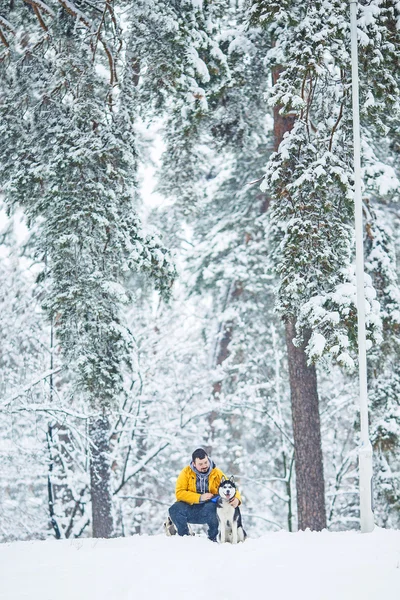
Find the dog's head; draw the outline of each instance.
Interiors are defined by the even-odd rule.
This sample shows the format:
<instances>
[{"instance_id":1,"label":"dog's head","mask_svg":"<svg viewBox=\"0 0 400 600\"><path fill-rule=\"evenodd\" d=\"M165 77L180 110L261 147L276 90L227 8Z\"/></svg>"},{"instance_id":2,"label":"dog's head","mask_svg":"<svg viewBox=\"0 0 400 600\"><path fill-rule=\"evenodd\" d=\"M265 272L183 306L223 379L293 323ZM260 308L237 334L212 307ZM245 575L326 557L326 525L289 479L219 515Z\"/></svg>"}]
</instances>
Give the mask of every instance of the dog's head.
<instances>
[{"instance_id":1,"label":"dog's head","mask_svg":"<svg viewBox=\"0 0 400 600\"><path fill-rule=\"evenodd\" d=\"M236 487L233 476L230 477L230 479L227 479L223 476L220 483L218 493L221 498L225 500L230 501L235 495L236 491Z\"/></svg>"}]
</instances>

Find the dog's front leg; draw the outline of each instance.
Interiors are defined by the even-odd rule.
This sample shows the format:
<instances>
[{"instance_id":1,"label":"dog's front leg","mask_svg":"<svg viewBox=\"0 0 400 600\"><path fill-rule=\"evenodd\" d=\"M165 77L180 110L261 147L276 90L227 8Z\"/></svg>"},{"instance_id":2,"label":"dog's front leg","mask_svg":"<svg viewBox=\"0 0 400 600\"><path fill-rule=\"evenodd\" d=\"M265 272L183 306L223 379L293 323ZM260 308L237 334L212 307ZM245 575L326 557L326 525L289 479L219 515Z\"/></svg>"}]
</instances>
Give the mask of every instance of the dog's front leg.
<instances>
[{"instance_id":1,"label":"dog's front leg","mask_svg":"<svg viewBox=\"0 0 400 600\"><path fill-rule=\"evenodd\" d=\"M226 529L224 520L221 519L220 522L220 543L225 543L226 541Z\"/></svg>"},{"instance_id":2,"label":"dog's front leg","mask_svg":"<svg viewBox=\"0 0 400 600\"><path fill-rule=\"evenodd\" d=\"M237 544L238 542L238 532L237 523L235 520L232 525L232 544Z\"/></svg>"}]
</instances>

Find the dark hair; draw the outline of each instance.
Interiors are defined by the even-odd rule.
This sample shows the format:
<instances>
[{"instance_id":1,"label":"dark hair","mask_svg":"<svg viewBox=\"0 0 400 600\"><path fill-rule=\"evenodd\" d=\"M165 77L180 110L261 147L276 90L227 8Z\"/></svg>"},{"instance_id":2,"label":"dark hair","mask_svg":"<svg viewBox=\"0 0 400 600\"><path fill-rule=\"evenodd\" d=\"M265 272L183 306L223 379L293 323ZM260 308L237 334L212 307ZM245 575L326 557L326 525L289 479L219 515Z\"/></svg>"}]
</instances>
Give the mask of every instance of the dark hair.
<instances>
[{"instance_id":1,"label":"dark hair","mask_svg":"<svg viewBox=\"0 0 400 600\"><path fill-rule=\"evenodd\" d=\"M199 448L195 450L192 455L192 459L193 463L194 463L196 459L201 459L201 460L209 456L203 448Z\"/></svg>"}]
</instances>

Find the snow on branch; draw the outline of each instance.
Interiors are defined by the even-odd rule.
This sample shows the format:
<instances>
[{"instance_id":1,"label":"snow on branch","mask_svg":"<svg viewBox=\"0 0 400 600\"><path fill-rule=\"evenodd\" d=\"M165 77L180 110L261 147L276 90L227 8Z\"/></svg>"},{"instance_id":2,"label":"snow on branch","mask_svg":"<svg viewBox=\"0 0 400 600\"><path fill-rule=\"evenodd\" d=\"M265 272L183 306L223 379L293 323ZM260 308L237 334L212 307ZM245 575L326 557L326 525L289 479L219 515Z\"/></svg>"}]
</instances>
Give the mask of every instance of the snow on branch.
<instances>
[{"instance_id":1,"label":"snow on branch","mask_svg":"<svg viewBox=\"0 0 400 600\"><path fill-rule=\"evenodd\" d=\"M56 407L49 404L48 405L38 404L30 404L27 406L19 406L6 412L9 414L13 414L21 412L39 412L56 413L60 413L71 417L80 419L85 420L89 419L89 415L82 413L78 413L67 409L62 407ZM0 407L0 412L4 411L3 407Z\"/></svg>"},{"instance_id":2,"label":"snow on branch","mask_svg":"<svg viewBox=\"0 0 400 600\"><path fill-rule=\"evenodd\" d=\"M92 45L93 52L95 53L97 43L99 40L103 47L108 59L110 71L110 84L113 85L117 80L116 65L112 50L107 42L101 34L101 29L104 19L103 15L100 24L96 33L95 33L96 37L95 46ZM69 0L58 0L61 5L68 13L76 18L84 24L90 31L94 32L95 30L95 25L86 14L81 11ZM109 7L108 3L106 1L106 7Z\"/></svg>"},{"instance_id":3,"label":"snow on branch","mask_svg":"<svg viewBox=\"0 0 400 600\"><path fill-rule=\"evenodd\" d=\"M16 33L14 28L11 23L1 16L0 17L0 38L3 44L8 48L9 46L6 36L3 30L5 30L9 32L14 35Z\"/></svg>"},{"instance_id":4,"label":"snow on branch","mask_svg":"<svg viewBox=\"0 0 400 600\"><path fill-rule=\"evenodd\" d=\"M55 17L55 14L51 8L50 8L44 3L40 0L24 0L27 4L31 5L39 22L41 27L47 32L48 28L43 19L41 12L42 11L47 14L53 18Z\"/></svg>"},{"instance_id":5,"label":"snow on branch","mask_svg":"<svg viewBox=\"0 0 400 600\"><path fill-rule=\"evenodd\" d=\"M142 501L148 501L164 506L170 506L170 502L164 502L150 497L142 496L122 495L118 498L128 500L132 499Z\"/></svg>"},{"instance_id":6,"label":"snow on branch","mask_svg":"<svg viewBox=\"0 0 400 600\"><path fill-rule=\"evenodd\" d=\"M62 367L57 368L49 370L42 374L25 387L19 392L7 400L3 402L0 406L0 410L6 408L16 400L21 397L28 393L32 388L42 381L43 381L52 375L59 373L62 369Z\"/></svg>"},{"instance_id":7,"label":"snow on branch","mask_svg":"<svg viewBox=\"0 0 400 600\"><path fill-rule=\"evenodd\" d=\"M58 0L61 5L70 15L76 18L80 21L89 29L94 29L94 23L92 23L89 17L79 9L69 0Z\"/></svg>"},{"instance_id":8,"label":"snow on branch","mask_svg":"<svg viewBox=\"0 0 400 600\"><path fill-rule=\"evenodd\" d=\"M167 442L162 442L145 454L145 456L138 462L125 480L121 482L114 492L114 496L119 492L126 483L138 473L154 458L163 450L170 445L170 441L165 441Z\"/></svg>"},{"instance_id":9,"label":"snow on branch","mask_svg":"<svg viewBox=\"0 0 400 600\"><path fill-rule=\"evenodd\" d=\"M284 530L284 527L275 521L267 518L263 516L250 513L242 513L242 516L246 518L253 519L259 519L272 524L279 528L280 530Z\"/></svg>"},{"instance_id":10,"label":"snow on branch","mask_svg":"<svg viewBox=\"0 0 400 600\"><path fill-rule=\"evenodd\" d=\"M43 2L40 0L24 0L25 2L35 8L35 7L43 12L53 18L56 16L53 10Z\"/></svg>"},{"instance_id":11,"label":"snow on branch","mask_svg":"<svg viewBox=\"0 0 400 600\"><path fill-rule=\"evenodd\" d=\"M129 473L129 475L121 481L120 485L115 489L114 494L115 496L124 487L127 482L135 476L153 459L167 447L171 444L173 439L177 436L179 432L187 426L193 419L210 413L209 408L208 410L194 413L184 422L180 421L177 428L172 434L170 440L164 440L147 452L144 456L133 468Z\"/></svg>"},{"instance_id":12,"label":"snow on branch","mask_svg":"<svg viewBox=\"0 0 400 600\"><path fill-rule=\"evenodd\" d=\"M0 25L5 29L14 35L15 35L16 31L12 25L8 20L1 16L0 17Z\"/></svg>"}]
</instances>

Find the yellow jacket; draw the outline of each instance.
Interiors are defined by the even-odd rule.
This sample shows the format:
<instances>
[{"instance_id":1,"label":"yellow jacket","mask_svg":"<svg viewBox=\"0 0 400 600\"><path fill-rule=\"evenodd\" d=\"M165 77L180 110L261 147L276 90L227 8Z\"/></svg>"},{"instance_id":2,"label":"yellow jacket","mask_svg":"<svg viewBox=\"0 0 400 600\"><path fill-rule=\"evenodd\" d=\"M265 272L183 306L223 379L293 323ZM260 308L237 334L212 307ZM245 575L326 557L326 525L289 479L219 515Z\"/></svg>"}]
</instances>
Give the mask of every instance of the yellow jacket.
<instances>
[{"instance_id":1,"label":"yellow jacket","mask_svg":"<svg viewBox=\"0 0 400 600\"><path fill-rule=\"evenodd\" d=\"M200 495L196 490L196 474L189 465L180 472L176 484L176 495L177 501L185 502L192 505L195 504L200 503ZM218 496L218 491L221 480L224 475L224 473L219 469L215 467L210 472L208 481L209 483L209 487L208 492ZM236 490L236 496L239 500L239 503L241 503L240 491Z\"/></svg>"}]
</instances>

